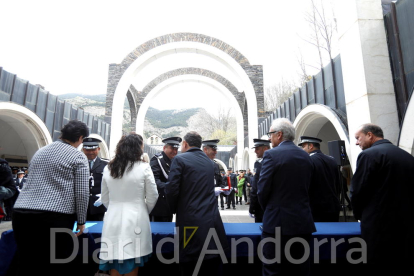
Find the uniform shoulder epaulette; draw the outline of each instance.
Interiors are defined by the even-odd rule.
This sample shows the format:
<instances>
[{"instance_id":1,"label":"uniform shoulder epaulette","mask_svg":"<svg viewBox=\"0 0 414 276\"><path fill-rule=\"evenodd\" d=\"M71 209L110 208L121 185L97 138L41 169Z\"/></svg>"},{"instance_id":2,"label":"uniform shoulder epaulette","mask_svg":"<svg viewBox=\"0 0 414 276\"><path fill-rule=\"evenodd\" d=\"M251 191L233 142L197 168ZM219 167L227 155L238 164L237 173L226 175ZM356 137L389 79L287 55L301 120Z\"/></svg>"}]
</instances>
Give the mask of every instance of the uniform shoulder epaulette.
<instances>
[{"instance_id":1,"label":"uniform shoulder epaulette","mask_svg":"<svg viewBox=\"0 0 414 276\"><path fill-rule=\"evenodd\" d=\"M153 156L159 159L163 158L162 152L160 152L156 154Z\"/></svg>"},{"instance_id":2,"label":"uniform shoulder epaulette","mask_svg":"<svg viewBox=\"0 0 414 276\"><path fill-rule=\"evenodd\" d=\"M101 158L101 160L109 163L111 161L109 159L105 158Z\"/></svg>"}]
</instances>

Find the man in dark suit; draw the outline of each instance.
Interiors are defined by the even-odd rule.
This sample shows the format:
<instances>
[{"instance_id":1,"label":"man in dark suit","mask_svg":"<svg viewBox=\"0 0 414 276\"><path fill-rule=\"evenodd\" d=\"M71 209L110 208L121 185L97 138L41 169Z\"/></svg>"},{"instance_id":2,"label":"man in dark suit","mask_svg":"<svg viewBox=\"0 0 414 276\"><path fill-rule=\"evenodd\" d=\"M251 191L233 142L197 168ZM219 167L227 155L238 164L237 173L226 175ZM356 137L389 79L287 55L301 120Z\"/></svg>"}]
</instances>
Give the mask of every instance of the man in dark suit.
<instances>
[{"instance_id":1,"label":"man in dark suit","mask_svg":"<svg viewBox=\"0 0 414 276\"><path fill-rule=\"evenodd\" d=\"M361 235L367 244L367 263L370 274L375 275L389 275L390 270L395 275L414 275L414 270L412 265L414 242L413 238L414 220L414 202L412 198L414 193L414 157L405 151L395 146L389 141L384 138L383 131L379 126L371 124L363 124L355 134L356 144L363 150L359 155L357 161L357 167L351 183L351 200L355 218L361 221Z\"/></svg>"},{"instance_id":2,"label":"man in dark suit","mask_svg":"<svg viewBox=\"0 0 414 276\"><path fill-rule=\"evenodd\" d=\"M15 181L13 180L12 171L8 163L5 159L0 159L0 216L0 223L2 219L6 221L11 221L11 214L12 208L17 197L16 193L18 193L17 189L15 185ZM13 205L10 206L11 201ZM17 176L17 171L16 174Z\"/></svg>"},{"instance_id":3,"label":"man in dark suit","mask_svg":"<svg viewBox=\"0 0 414 276\"><path fill-rule=\"evenodd\" d=\"M308 193L313 167L309 155L294 144L295 130L289 119L281 118L274 121L268 134L272 144L273 148L264 153L259 181L257 187L258 200L264 211L262 239L280 237L281 245L281 262L273 261L269 263L263 263L263 275L309 275L310 265L309 256L305 255L304 245L296 242L290 248L290 257L297 260L305 257L301 264L292 264L290 259L285 254L286 243L293 238L305 239L309 246L312 233L316 231L311 212ZM268 260L274 260L276 255L274 243L267 242L263 248L263 256Z\"/></svg>"},{"instance_id":4,"label":"man in dark suit","mask_svg":"<svg viewBox=\"0 0 414 276\"><path fill-rule=\"evenodd\" d=\"M230 166L227 171L227 173L224 178L224 182L226 183L226 186L229 186L229 193L227 196L227 208L225 209L230 209L231 204L234 210L235 208L236 210L235 203L235 190L233 189L237 189L237 178L236 174L232 173L232 169ZM223 208L223 203L221 200L221 205Z\"/></svg>"},{"instance_id":5,"label":"man in dark suit","mask_svg":"<svg viewBox=\"0 0 414 276\"><path fill-rule=\"evenodd\" d=\"M23 170L19 170L16 175L18 176L14 179L14 184L16 188L17 191L15 193L12 197L5 200L4 203L6 209L7 215L4 219L6 221L11 221L12 219L13 208L16 201L21 190L26 183L27 181L27 177L25 177L25 173Z\"/></svg>"},{"instance_id":6,"label":"man in dark suit","mask_svg":"<svg viewBox=\"0 0 414 276\"><path fill-rule=\"evenodd\" d=\"M215 159L217 152L217 144L218 144L220 140L219 139L216 139L212 140L208 140L202 141L202 147L203 151L209 158L212 162L214 169L214 175L215 187L218 188L223 188L226 186L224 185L223 184L223 179L220 173L220 168L219 166L214 159ZM217 194L216 199L218 202L218 196Z\"/></svg>"},{"instance_id":7,"label":"man in dark suit","mask_svg":"<svg viewBox=\"0 0 414 276\"><path fill-rule=\"evenodd\" d=\"M100 202L101 192L101 186L103 171L108 162L98 157L100 149L99 145L102 141L96 138L88 137L83 139L83 151L87 158L88 159L90 172L89 185L90 194L87 213L87 221L103 221L104 216L106 209L104 205Z\"/></svg>"},{"instance_id":8,"label":"man in dark suit","mask_svg":"<svg viewBox=\"0 0 414 276\"><path fill-rule=\"evenodd\" d=\"M257 184L259 180L262 164L261 163L263 159L264 152L270 148L270 141L261 139L253 139L254 143L254 148L256 155L258 159L256 161L254 165L254 169L255 173L251 179L253 179L251 184L252 186L250 198L250 203L249 212L255 219L255 223L261 223L263 220L263 210L260 205L257 198Z\"/></svg>"},{"instance_id":9,"label":"man in dark suit","mask_svg":"<svg viewBox=\"0 0 414 276\"><path fill-rule=\"evenodd\" d=\"M340 187L339 178L339 169L334 159L330 156L323 154L320 149L321 139L315 137L305 136L301 136L299 145L303 150L309 154L313 163L314 167L311 184L309 190L309 195L310 205L314 222L339 222L340 204L337 194L336 187Z\"/></svg>"},{"instance_id":10,"label":"man in dark suit","mask_svg":"<svg viewBox=\"0 0 414 276\"><path fill-rule=\"evenodd\" d=\"M200 148L202 139L200 135L193 131L186 134L183 141L181 149L182 154L175 157L172 163L168 181L165 187L165 191L170 208L176 215L176 225L179 238L179 262L181 275L200 275L217 275L220 263L219 254L212 254L204 255L202 251L205 242L208 250L223 250L227 248L227 240L222 221L217 207L217 203L214 191L214 168L211 164L211 160L203 152ZM217 245L212 237L215 231L220 242Z\"/></svg>"},{"instance_id":11,"label":"man in dark suit","mask_svg":"<svg viewBox=\"0 0 414 276\"><path fill-rule=\"evenodd\" d=\"M162 140L164 144L163 151L158 153L151 158L150 163L151 168L153 172L159 195L158 200L155 206L150 215L150 220L156 222L172 222L173 214L170 209L166 198L164 189L167 182L170 171L170 168L173 158L177 155L179 146L182 140L180 137L170 137Z\"/></svg>"}]
</instances>

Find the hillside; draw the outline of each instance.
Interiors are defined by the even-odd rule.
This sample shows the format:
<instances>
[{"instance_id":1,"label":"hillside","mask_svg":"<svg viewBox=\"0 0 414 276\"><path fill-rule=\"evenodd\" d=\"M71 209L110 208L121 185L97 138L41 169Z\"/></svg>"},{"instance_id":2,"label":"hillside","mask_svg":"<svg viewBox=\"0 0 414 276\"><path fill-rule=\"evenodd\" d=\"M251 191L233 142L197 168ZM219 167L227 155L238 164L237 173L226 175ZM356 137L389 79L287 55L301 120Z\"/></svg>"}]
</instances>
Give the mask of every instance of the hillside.
<instances>
[{"instance_id":1,"label":"hillside","mask_svg":"<svg viewBox=\"0 0 414 276\"><path fill-rule=\"evenodd\" d=\"M193 117L200 113L204 109L197 108L178 110L160 110L150 107L147 112L144 125L144 136L148 137L154 134L156 134L164 138L174 136L183 136L190 128L188 121L194 121ZM106 96L105 94L97 95L85 95L73 93L61 95L58 97L72 104L82 108L87 112L102 119L104 118ZM127 100L125 102L124 110L123 131L128 132L135 128L130 125L131 120L130 115L129 104Z\"/></svg>"}]
</instances>

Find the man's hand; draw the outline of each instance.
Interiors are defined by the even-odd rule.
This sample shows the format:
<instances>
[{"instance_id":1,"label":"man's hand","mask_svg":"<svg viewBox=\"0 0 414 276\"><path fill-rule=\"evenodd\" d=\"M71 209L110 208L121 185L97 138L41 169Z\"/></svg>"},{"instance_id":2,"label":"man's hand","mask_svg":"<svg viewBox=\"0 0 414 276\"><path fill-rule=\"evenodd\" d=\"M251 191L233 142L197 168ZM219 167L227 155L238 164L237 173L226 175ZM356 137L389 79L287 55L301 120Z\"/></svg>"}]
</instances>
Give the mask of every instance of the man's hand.
<instances>
[{"instance_id":1,"label":"man's hand","mask_svg":"<svg viewBox=\"0 0 414 276\"><path fill-rule=\"evenodd\" d=\"M249 212L249 216L252 218L255 218L255 215L250 213Z\"/></svg>"},{"instance_id":2,"label":"man's hand","mask_svg":"<svg viewBox=\"0 0 414 276\"><path fill-rule=\"evenodd\" d=\"M85 225L86 224L82 225L77 224L77 226L76 230L80 232L75 233L77 237L81 235L85 229Z\"/></svg>"}]
</instances>

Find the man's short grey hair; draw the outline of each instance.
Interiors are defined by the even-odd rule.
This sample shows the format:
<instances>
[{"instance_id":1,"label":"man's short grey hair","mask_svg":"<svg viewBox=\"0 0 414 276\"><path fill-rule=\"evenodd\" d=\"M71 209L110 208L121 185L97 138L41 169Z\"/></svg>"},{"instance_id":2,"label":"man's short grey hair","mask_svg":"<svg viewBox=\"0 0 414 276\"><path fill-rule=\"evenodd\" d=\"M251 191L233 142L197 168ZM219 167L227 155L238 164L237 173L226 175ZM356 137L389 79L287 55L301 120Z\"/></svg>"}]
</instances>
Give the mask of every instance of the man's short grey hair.
<instances>
[{"instance_id":1,"label":"man's short grey hair","mask_svg":"<svg viewBox=\"0 0 414 276\"><path fill-rule=\"evenodd\" d=\"M293 141L295 138L295 129L293 125L288 119L284 118L278 118L273 121L270 129L272 133L273 131L277 132L281 131L283 134L283 141L287 140L288 141Z\"/></svg>"}]
</instances>

